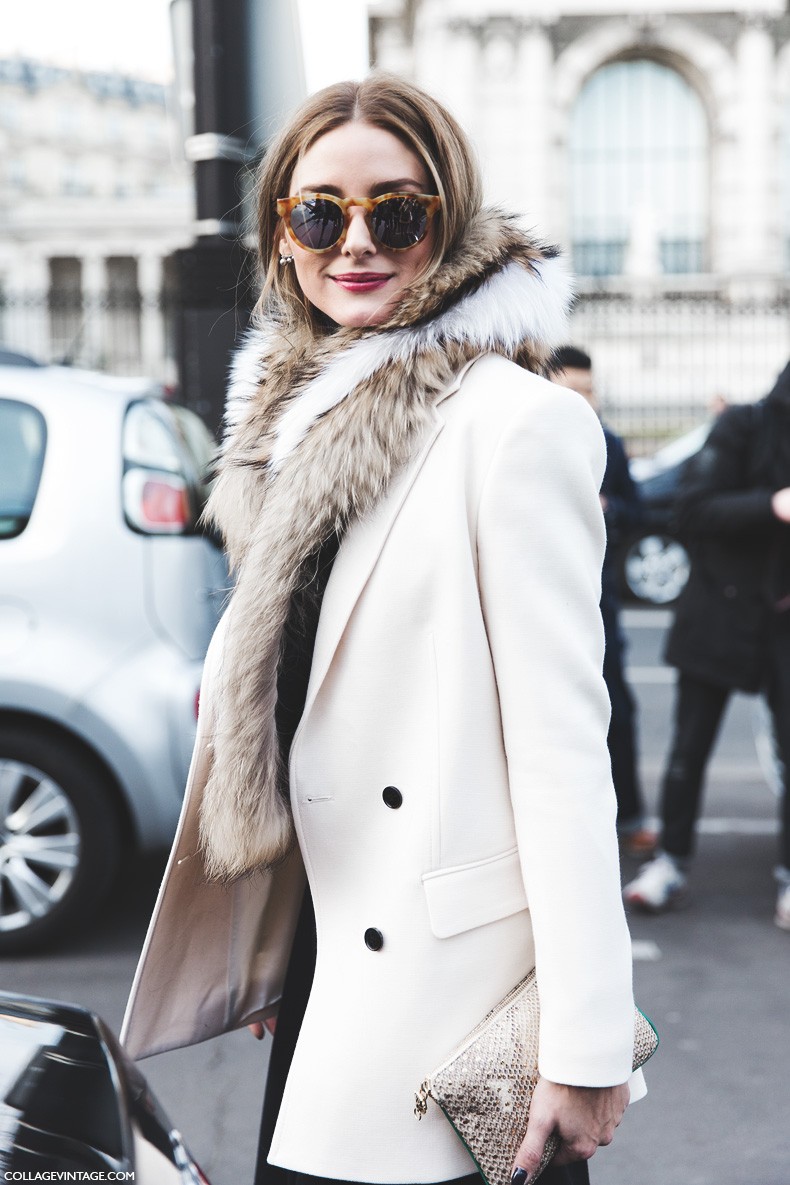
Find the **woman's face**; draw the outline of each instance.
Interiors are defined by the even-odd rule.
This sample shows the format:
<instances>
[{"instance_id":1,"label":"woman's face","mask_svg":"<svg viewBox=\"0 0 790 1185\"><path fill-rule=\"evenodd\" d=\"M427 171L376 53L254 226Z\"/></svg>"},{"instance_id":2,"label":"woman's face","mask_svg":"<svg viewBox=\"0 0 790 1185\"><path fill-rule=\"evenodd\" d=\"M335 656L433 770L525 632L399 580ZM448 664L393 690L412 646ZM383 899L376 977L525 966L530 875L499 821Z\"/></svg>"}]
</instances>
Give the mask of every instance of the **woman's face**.
<instances>
[{"instance_id":1,"label":"woman's face","mask_svg":"<svg viewBox=\"0 0 790 1185\"><path fill-rule=\"evenodd\" d=\"M414 282L431 257L435 234L432 222L424 239L406 251L388 251L372 236L363 207L349 207L350 220L343 244L320 255L306 251L284 234L281 243L282 255L292 255L298 282L307 300L338 325L350 327L376 326L389 318L405 289ZM302 191L323 192L343 198L373 198L389 192L433 193L435 187L422 160L392 133L364 122L354 120L321 136L307 151L292 175L289 196Z\"/></svg>"}]
</instances>

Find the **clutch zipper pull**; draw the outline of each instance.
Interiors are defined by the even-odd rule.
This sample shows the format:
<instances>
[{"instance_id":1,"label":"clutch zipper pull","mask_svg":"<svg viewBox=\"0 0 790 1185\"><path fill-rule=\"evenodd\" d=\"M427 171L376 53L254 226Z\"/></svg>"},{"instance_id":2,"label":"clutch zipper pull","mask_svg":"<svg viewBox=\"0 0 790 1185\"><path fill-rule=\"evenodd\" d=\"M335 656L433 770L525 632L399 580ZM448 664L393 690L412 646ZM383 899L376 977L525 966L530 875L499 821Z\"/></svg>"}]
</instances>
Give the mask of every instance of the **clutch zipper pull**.
<instances>
[{"instance_id":1,"label":"clutch zipper pull","mask_svg":"<svg viewBox=\"0 0 790 1185\"><path fill-rule=\"evenodd\" d=\"M427 1101L431 1093L432 1085L431 1079L426 1079L420 1087L418 1092L415 1096L415 1100L414 1115L420 1120L427 1112Z\"/></svg>"}]
</instances>

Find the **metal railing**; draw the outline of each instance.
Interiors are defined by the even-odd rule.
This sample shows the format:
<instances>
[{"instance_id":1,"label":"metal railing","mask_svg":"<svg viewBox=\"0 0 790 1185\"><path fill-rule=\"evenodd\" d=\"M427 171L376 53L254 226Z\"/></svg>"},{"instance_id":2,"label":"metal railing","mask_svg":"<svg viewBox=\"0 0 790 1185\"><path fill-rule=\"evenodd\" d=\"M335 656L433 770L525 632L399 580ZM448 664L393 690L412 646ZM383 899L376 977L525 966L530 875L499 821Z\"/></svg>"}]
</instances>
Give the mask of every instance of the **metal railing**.
<instances>
[{"instance_id":1,"label":"metal railing","mask_svg":"<svg viewBox=\"0 0 790 1185\"><path fill-rule=\"evenodd\" d=\"M680 293L644 295L594 291L578 297L571 317L572 341L592 354L598 395L605 420L625 438L633 453L644 453L710 416L714 403L751 401L766 393L790 357L790 298L785 296L745 301L730 301L714 293Z\"/></svg>"},{"instance_id":2,"label":"metal railing","mask_svg":"<svg viewBox=\"0 0 790 1185\"><path fill-rule=\"evenodd\" d=\"M624 436L633 454L645 453L707 417L715 396L736 402L754 399L768 391L790 356L790 297L746 302L728 301L713 293L638 295L594 290L578 297L571 319L571 340L592 354L597 389L605 420ZM78 292L0 295L0 345L31 354L44 361L62 362L117 374L146 374L169 382L174 379L176 304L165 293L155 301L146 301L133 291L111 294L92 300Z\"/></svg>"},{"instance_id":3,"label":"metal railing","mask_svg":"<svg viewBox=\"0 0 790 1185\"><path fill-rule=\"evenodd\" d=\"M0 346L28 354L43 362L77 366L119 375L143 374L170 382L175 376L173 319L175 309L172 301L164 293L154 300L145 300L135 291L112 293L94 297L71 291L55 291L47 293L0 293Z\"/></svg>"}]
</instances>

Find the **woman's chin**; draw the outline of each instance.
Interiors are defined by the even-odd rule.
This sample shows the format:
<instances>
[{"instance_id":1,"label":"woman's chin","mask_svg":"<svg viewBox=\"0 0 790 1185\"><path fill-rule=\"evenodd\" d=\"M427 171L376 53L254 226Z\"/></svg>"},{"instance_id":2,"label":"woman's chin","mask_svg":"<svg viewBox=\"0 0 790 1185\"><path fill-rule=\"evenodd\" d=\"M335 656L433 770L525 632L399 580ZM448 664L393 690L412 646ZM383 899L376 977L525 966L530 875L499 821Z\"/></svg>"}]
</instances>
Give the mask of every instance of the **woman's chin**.
<instances>
[{"instance_id":1,"label":"woman's chin","mask_svg":"<svg viewBox=\"0 0 790 1185\"><path fill-rule=\"evenodd\" d=\"M384 300L380 294L358 295L344 295L338 299L339 294L333 294L336 299L325 301L320 309L324 316L339 326L350 328L364 328L381 324L389 318L392 310L393 300L391 295Z\"/></svg>"}]
</instances>

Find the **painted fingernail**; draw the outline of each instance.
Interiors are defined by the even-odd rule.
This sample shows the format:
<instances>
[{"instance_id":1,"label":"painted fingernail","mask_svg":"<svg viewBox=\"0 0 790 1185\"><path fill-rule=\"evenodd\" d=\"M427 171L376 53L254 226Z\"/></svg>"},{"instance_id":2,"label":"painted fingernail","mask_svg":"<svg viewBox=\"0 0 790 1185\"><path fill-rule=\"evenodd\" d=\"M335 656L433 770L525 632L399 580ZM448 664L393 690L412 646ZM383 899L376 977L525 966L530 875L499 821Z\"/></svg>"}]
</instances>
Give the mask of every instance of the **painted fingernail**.
<instances>
[{"instance_id":1,"label":"painted fingernail","mask_svg":"<svg viewBox=\"0 0 790 1185\"><path fill-rule=\"evenodd\" d=\"M527 1170L519 1167L514 1170L511 1179L511 1185L527 1185L530 1179L530 1175Z\"/></svg>"}]
</instances>

